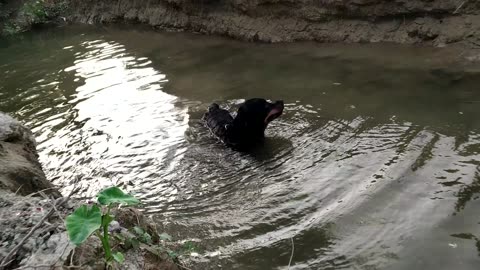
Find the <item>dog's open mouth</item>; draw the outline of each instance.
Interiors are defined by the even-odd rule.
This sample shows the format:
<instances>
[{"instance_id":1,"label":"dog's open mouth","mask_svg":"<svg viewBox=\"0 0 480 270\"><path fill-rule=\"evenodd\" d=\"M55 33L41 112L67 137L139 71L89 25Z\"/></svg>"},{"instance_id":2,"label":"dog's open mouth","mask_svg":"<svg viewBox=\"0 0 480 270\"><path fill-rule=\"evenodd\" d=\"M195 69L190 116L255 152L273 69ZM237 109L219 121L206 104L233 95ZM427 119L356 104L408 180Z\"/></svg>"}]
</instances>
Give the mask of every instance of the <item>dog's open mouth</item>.
<instances>
[{"instance_id":1,"label":"dog's open mouth","mask_svg":"<svg viewBox=\"0 0 480 270\"><path fill-rule=\"evenodd\" d=\"M277 101L272 108L265 119L265 124L267 124L272 121L281 116L283 112L284 106L283 101Z\"/></svg>"}]
</instances>

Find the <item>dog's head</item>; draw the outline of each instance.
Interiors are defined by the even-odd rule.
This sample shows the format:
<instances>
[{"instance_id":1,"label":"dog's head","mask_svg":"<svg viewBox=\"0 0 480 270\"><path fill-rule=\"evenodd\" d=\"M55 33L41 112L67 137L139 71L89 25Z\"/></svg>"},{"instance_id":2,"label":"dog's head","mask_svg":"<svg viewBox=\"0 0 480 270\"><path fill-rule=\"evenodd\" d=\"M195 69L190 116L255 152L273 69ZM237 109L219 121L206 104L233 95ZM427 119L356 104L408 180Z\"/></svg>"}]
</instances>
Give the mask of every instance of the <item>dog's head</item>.
<instances>
[{"instance_id":1,"label":"dog's head","mask_svg":"<svg viewBox=\"0 0 480 270\"><path fill-rule=\"evenodd\" d=\"M273 103L266 101L268 100L257 98L246 100L242 105L241 105L234 120L233 124L235 127L235 129L242 129L242 135L263 136L265 129L269 123L277 118L282 115L284 107L284 101L277 101Z\"/></svg>"},{"instance_id":2,"label":"dog's head","mask_svg":"<svg viewBox=\"0 0 480 270\"><path fill-rule=\"evenodd\" d=\"M249 123L262 124L266 126L272 121L280 116L283 112L284 106L284 102L280 100L275 102L276 103L271 103L264 99L258 98L254 98L246 101L241 105L237 112L237 116L243 119Z\"/></svg>"}]
</instances>

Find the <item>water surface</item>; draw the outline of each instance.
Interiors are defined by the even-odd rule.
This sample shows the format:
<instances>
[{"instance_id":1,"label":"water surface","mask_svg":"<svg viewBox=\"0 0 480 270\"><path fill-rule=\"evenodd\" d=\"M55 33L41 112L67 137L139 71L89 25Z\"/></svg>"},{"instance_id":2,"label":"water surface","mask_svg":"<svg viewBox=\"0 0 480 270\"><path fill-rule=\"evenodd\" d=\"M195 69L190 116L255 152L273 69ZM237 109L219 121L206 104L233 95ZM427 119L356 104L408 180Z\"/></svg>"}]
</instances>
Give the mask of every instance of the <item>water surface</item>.
<instances>
[{"instance_id":1,"label":"water surface","mask_svg":"<svg viewBox=\"0 0 480 270\"><path fill-rule=\"evenodd\" d=\"M104 187L119 185L144 201L144 211L156 219L160 228L180 240L194 240L201 247L200 256L190 259L192 269L287 269L294 242L294 253L290 269L477 269L480 262L480 218L478 214L480 186L480 69L475 64L465 65L451 61L457 52L447 50L379 45L322 45L309 43L269 45L244 43L218 38L186 34L161 33L137 29L67 27L25 35L19 40L0 40L0 108L25 122L36 134L41 161L48 177L66 193L78 178L82 196L93 196ZM248 154L235 152L218 143L201 124L200 119L209 104L215 101L232 110L247 97L262 97L286 100L285 114L268 128L265 145Z\"/></svg>"}]
</instances>

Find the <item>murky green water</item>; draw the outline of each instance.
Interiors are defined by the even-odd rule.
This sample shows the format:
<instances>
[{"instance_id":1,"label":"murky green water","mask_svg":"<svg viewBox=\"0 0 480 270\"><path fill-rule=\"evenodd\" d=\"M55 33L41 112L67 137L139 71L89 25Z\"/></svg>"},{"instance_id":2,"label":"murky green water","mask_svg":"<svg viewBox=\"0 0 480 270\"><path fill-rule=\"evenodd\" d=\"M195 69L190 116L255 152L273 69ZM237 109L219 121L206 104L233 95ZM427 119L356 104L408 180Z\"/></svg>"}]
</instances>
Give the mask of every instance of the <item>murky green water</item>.
<instances>
[{"instance_id":1,"label":"murky green water","mask_svg":"<svg viewBox=\"0 0 480 270\"><path fill-rule=\"evenodd\" d=\"M49 178L67 193L76 178L80 178L83 196L91 196L104 187L118 184L144 201L146 211L156 218L160 227L179 240L195 240L202 249L199 257L190 258L194 269L287 269L294 240L294 251L290 269L478 269L480 262L480 214L480 116L480 70L478 66L459 66L447 60L456 52L385 45L352 46L305 44L258 45L187 34L167 34L131 29L107 29L70 27L26 35L19 41L0 41L0 110L8 112L24 121L36 133L41 161ZM248 96L286 100L285 114L268 128L266 145L251 155L232 152L212 138L199 121L207 106L214 100L232 108Z\"/></svg>"}]
</instances>

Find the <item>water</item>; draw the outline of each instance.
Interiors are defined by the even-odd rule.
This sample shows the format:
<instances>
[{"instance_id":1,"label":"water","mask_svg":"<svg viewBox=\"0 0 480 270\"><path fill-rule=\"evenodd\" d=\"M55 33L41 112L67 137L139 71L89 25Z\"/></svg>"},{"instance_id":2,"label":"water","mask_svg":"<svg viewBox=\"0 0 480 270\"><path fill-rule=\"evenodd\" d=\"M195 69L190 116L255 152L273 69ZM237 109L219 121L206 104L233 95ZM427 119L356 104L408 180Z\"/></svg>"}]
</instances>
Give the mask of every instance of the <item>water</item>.
<instances>
[{"instance_id":1,"label":"water","mask_svg":"<svg viewBox=\"0 0 480 270\"><path fill-rule=\"evenodd\" d=\"M196 35L152 32L138 29L68 27L26 35L20 40L0 41L0 108L25 122L36 134L41 161L48 177L66 193L78 178L82 196L89 197L106 186L119 185L144 201L144 210L158 221L159 230L168 232L178 240L194 240L200 248L199 257L189 259L193 269L287 269L294 242L292 269L477 269L480 262L480 218L476 210L480 205L480 79L479 66L455 62L458 51L378 45L362 46L303 44L258 45ZM212 138L199 121L210 102L216 101L233 110L246 96L286 100L285 114L268 127L266 145L249 154L235 153Z\"/></svg>"}]
</instances>

